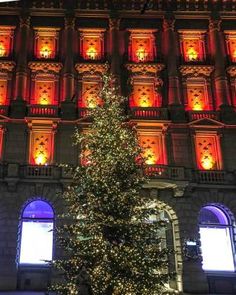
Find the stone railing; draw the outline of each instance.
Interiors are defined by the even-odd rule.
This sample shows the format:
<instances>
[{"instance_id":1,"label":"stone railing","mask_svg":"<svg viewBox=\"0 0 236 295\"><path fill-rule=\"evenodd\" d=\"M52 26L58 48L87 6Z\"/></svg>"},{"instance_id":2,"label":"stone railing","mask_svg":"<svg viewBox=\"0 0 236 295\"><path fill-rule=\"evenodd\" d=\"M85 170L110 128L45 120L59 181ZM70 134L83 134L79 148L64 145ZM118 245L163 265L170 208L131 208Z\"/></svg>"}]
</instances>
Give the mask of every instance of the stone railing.
<instances>
[{"instance_id":1,"label":"stone railing","mask_svg":"<svg viewBox=\"0 0 236 295\"><path fill-rule=\"evenodd\" d=\"M214 111L189 111L188 114L189 121L192 121L201 119L206 118L215 120L219 120L219 113Z\"/></svg>"},{"instance_id":2,"label":"stone railing","mask_svg":"<svg viewBox=\"0 0 236 295\"><path fill-rule=\"evenodd\" d=\"M145 167L145 172L148 177L153 178L171 179L174 180L185 180L185 172L184 167L174 167L163 165L149 165Z\"/></svg>"},{"instance_id":3,"label":"stone railing","mask_svg":"<svg viewBox=\"0 0 236 295\"><path fill-rule=\"evenodd\" d=\"M29 105L28 108L28 116L39 117L58 117L58 107L53 105Z\"/></svg>"},{"instance_id":4,"label":"stone railing","mask_svg":"<svg viewBox=\"0 0 236 295\"><path fill-rule=\"evenodd\" d=\"M217 184L227 184L234 183L235 177L233 174L227 173L225 172L227 171L215 170L211 170L207 171L203 170L201 171L195 171L195 179L197 183Z\"/></svg>"},{"instance_id":5,"label":"stone railing","mask_svg":"<svg viewBox=\"0 0 236 295\"><path fill-rule=\"evenodd\" d=\"M131 118L136 119L148 119L163 120L167 120L168 118L168 112L166 108L160 108L154 107L150 108L150 107L145 108L137 107L132 107L130 110Z\"/></svg>"},{"instance_id":6,"label":"stone railing","mask_svg":"<svg viewBox=\"0 0 236 295\"><path fill-rule=\"evenodd\" d=\"M59 167L50 165L46 166L47 165L27 165L25 166L21 166L20 169L20 176L24 178L28 178L51 179L59 179L61 175Z\"/></svg>"}]
</instances>

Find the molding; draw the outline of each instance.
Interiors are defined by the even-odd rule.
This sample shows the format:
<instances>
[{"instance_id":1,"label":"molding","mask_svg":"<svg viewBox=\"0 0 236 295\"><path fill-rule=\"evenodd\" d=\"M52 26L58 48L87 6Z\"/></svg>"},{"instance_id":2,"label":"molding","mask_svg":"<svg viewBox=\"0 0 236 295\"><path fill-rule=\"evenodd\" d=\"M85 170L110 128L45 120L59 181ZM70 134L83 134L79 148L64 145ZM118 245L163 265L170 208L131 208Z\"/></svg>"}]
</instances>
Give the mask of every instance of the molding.
<instances>
[{"instance_id":1,"label":"molding","mask_svg":"<svg viewBox=\"0 0 236 295\"><path fill-rule=\"evenodd\" d=\"M59 73L63 66L62 63L44 62L29 62L28 65L32 72L52 73Z\"/></svg>"},{"instance_id":2,"label":"molding","mask_svg":"<svg viewBox=\"0 0 236 295\"><path fill-rule=\"evenodd\" d=\"M128 70L134 75L143 76L143 75L148 76L154 76L158 73L162 71L165 67L165 65L163 64L155 63L157 64L139 63L131 63L125 65Z\"/></svg>"},{"instance_id":3,"label":"molding","mask_svg":"<svg viewBox=\"0 0 236 295\"><path fill-rule=\"evenodd\" d=\"M5 72L11 72L15 66L16 65L15 62L11 61L0 61L0 71Z\"/></svg>"},{"instance_id":4,"label":"molding","mask_svg":"<svg viewBox=\"0 0 236 295\"><path fill-rule=\"evenodd\" d=\"M95 63L97 64L91 63L77 63L75 66L76 71L80 74L85 75L101 75L107 72L108 68L109 68L108 64L101 64Z\"/></svg>"},{"instance_id":5,"label":"molding","mask_svg":"<svg viewBox=\"0 0 236 295\"><path fill-rule=\"evenodd\" d=\"M187 77L209 77L214 69L214 67L209 65L182 65L184 66L180 66L179 69L182 75L182 76Z\"/></svg>"},{"instance_id":6,"label":"molding","mask_svg":"<svg viewBox=\"0 0 236 295\"><path fill-rule=\"evenodd\" d=\"M235 78L236 76L236 65L234 66L227 67L226 72L227 70L227 72L230 76L231 78Z\"/></svg>"}]
</instances>

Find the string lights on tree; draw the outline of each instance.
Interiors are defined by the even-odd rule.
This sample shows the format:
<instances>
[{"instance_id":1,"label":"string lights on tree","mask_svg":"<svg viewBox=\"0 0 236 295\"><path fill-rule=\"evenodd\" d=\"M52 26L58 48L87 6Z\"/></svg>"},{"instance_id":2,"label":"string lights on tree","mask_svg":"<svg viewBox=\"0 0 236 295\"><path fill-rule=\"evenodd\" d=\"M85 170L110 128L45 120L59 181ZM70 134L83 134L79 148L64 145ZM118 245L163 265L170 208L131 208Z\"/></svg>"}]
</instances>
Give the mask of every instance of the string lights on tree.
<instances>
[{"instance_id":1,"label":"string lights on tree","mask_svg":"<svg viewBox=\"0 0 236 295\"><path fill-rule=\"evenodd\" d=\"M67 213L62 216L64 223L58 230L58 240L66 255L65 259L55 261L54 265L64 276L64 282L53 287L57 294L64 295L90 294L97 295L160 295L166 292L166 284L171 276L168 272L168 255L171 251L161 245L162 240L159 234L166 224L166 220L159 218L150 223L150 216L160 216L160 211L153 199L148 196L143 196L140 191L147 180L143 175L145 164L135 127L123 113L124 98L119 95L113 78L109 75L105 75L103 79L103 87L100 93L101 103L89 111L91 121L90 128L83 133L77 130L74 136L75 140L81 151L80 161L86 156L86 166L83 162L75 167L67 167L73 175L73 181L62 196L67 206ZM83 293L85 289L87 293Z\"/></svg>"}]
</instances>

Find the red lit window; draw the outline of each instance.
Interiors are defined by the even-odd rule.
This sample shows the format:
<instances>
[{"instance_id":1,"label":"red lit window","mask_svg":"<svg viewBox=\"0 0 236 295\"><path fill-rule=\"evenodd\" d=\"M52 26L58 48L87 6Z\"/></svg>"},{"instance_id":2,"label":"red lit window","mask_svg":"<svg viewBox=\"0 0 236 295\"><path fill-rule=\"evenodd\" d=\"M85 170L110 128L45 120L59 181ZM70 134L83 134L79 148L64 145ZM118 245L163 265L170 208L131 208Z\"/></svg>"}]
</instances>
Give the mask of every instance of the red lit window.
<instances>
[{"instance_id":1,"label":"red lit window","mask_svg":"<svg viewBox=\"0 0 236 295\"><path fill-rule=\"evenodd\" d=\"M80 53L83 58L83 59L90 60L98 60L102 58L104 54L104 38L103 31L99 30L95 29L97 30L85 31L87 30L82 30L80 34Z\"/></svg>"},{"instance_id":2,"label":"red lit window","mask_svg":"<svg viewBox=\"0 0 236 295\"><path fill-rule=\"evenodd\" d=\"M97 81L89 82L91 81L83 81L82 84L82 89L81 98L79 101L79 106L83 108L93 108L97 106L97 105L101 103L101 99L99 97L99 92L101 88L101 86L99 82Z\"/></svg>"},{"instance_id":3,"label":"red lit window","mask_svg":"<svg viewBox=\"0 0 236 295\"><path fill-rule=\"evenodd\" d=\"M182 55L185 61L188 62L193 62L204 61L205 57L205 52L204 35L200 33L194 32L183 32L180 37L181 43L181 47Z\"/></svg>"},{"instance_id":4,"label":"red lit window","mask_svg":"<svg viewBox=\"0 0 236 295\"><path fill-rule=\"evenodd\" d=\"M153 32L143 31L145 32L138 32L134 30L132 32L131 30L129 49L129 59L132 61L136 62L140 62L153 61L155 57L155 48Z\"/></svg>"},{"instance_id":5,"label":"red lit window","mask_svg":"<svg viewBox=\"0 0 236 295\"><path fill-rule=\"evenodd\" d=\"M7 89L8 81L5 79L1 79L0 77L0 105L6 105L7 103Z\"/></svg>"},{"instance_id":6,"label":"red lit window","mask_svg":"<svg viewBox=\"0 0 236 295\"><path fill-rule=\"evenodd\" d=\"M133 86L133 91L132 96L130 102L130 106L133 107L159 107L160 105L160 96L155 92L154 85L153 83L146 84L142 83L134 83Z\"/></svg>"},{"instance_id":7,"label":"red lit window","mask_svg":"<svg viewBox=\"0 0 236 295\"><path fill-rule=\"evenodd\" d=\"M232 33L234 32L228 32L230 33L226 34L226 38L227 50L229 56L232 62L236 62L236 32Z\"/></svg>"},{"instance_id":8,"label":"red lit window","mask_svg":"<svg viewBox=\"0 0 236 295\"><path fill-rule=\"evenodd\" d=\"M54 133L51 125L44 126L36 126L38 127L33 126L33 127L30 134L30 147L29 160L30 164L35 165L47 165L51 164L53 160L54 142Z\"/></svg>"},{"instance_id":9,"label":"red lit window","mask_svg":"<svg viewBox=\"0 0 236 295\"><path fill-rule=\"evenodd\" d=\"M57 33L56 29L49 29L43 28L45 29L37 29L36 31L35 50L35 54L37 58L44 59L52 59L56 57L57 48L58 32Z\"/></svg>"},{"instance_id":10,"label":"red lit window","mask_svg":"<svg viewBox=\"0 0 236 295\"><path fill-rule=\"evenodd\" d=\"M149 165L162 164L166 164L165 146L163 143L163 139L162 134L154 135L153 134L147 135L143 134L139 136L140 144L143 149L143 156L145 160L145 163Z\"/></svg>"},{"instance_id":11,"label":"red lit window","mask_svg":"<svg viewBox=\"0 0 236 295\"><path fill-rule=\"evenodd\" d=\"M3 155L2 156L3 153L2 148L3 146L3 142L4 130L3 126L0 126L0 159L2 159Z\"/></svg>"},{"instance_id":12,"label":"red lit window","mask_svg":"<svg viewBox=\"0 0 236 295\"><path fill-rule=\"evenodd\" d=\"M221 159L221 155L219 139L217 134L201 134L197 133L195 137L195 149L197 161L197 165L198 169L203 170L216 170L221 169L222 163Z\"/></svg>"},{"instance_id":13,"label":"red lit window","mask_svg":"<svg viewBox=\"0 0 236 295\"><path fill-rule=\"evenodd\" d=\"M210 110L208 99L207 87L206 86L204 83L188 83L187 81L187 110L198 111Z\"/></svg>"},{"instance_id":14,"label":"red lit window","mask_svg":"<svg viewBox=\"0 0 236 295\"><path fill-rule=\"evenodd\" d=\"M46 105L51 105L55 104L54 98L55 86L55 82L53 81L44 81L36 80L35 83L35 104Z\"/></svg>"},{"instance_id":15,"label":"red lit window","mask_svg":"<svg viewBox=\"0 0 236 295\"><path fill-rule=\"evenodd\" d=\"M10 54L12 49L13 33L13 28L11 27L0 27L0 57L8 57Z\"/></svg>"}]
</instances>

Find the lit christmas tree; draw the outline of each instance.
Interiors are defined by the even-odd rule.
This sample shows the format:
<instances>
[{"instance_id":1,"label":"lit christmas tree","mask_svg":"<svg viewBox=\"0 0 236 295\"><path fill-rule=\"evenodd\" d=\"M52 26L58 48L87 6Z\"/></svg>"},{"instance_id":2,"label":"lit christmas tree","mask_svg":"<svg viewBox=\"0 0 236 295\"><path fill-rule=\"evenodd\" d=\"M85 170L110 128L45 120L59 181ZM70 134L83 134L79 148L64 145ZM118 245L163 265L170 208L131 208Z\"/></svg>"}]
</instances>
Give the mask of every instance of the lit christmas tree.
<instances>
[{"instance_id":1,"label":"lit christmas tree","mask_svg":"<svg viewBox=\"0 0 236 295\"><path fill-rule=\"evenodd\" d=\"M139 145L135 126L129 122L123 113L124 98L118 95L111 77L105 74L103 88L100 94L103 103L90 111L91 123L88 129L82 133L78 130L75 134L75 142L81 149L80 165L73 169L73 182L63 195L69 211L64 217L68 222L58 230L58 239L67 256L64 260L55 261L56 268L63 272L64 284L53 286L58 294L128 295L149 295L153 294L160 295L165 292L165 285L168 281L168 250L161 247L162 238L159 234L165 226L166 221L158 219L159 212L154 200L149 197L140 195L143 184L148 181L143 177L144 161L142 157L142 151ZM150 216L156 216L155 221L150 221ZM82 291L87 288L87 292Z\"/></svg>"}]
</instances>

